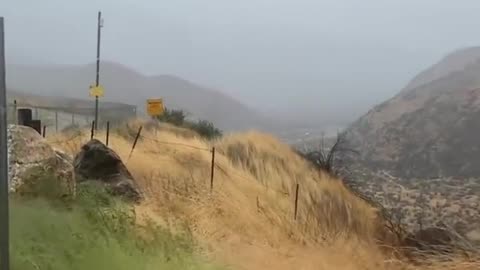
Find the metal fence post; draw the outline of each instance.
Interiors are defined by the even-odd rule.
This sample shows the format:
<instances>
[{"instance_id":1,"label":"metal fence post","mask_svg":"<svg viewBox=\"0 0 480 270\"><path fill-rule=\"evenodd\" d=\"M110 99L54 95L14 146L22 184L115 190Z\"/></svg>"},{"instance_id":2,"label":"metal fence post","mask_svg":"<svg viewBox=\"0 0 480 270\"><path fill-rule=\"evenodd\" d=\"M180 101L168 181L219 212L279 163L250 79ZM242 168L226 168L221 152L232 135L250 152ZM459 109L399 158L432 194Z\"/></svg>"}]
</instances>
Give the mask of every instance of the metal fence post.
<instances>
[{"instance_id":1,"label":"metal fence post","mask_svg":"<svg viewBox=\"0 0 480 270\"><path fill-rule=\"evenodd\" d=\"M215 147L212 147L211 154L212 152L211 169L211 173L210 190L212 193L213 189L214 175L215 159Z\"/></svg>"},{"instance_id":2,"label":"metal fence post","mask_svg":"<svg viewBox=\"0 0 480 270\"><path fill-rule=\"evenodd\" d=\"M56 109L55 114L55 123L56 133L58 133L58 112Z\"/></svg>"},{"instance_id":3,"label":"metal fence post","mask_svg":"<svg viewBox=\"0 0 480 270\"><path fill-rule=\"evenodd\" d=\"M95 121L92 121L91 130L91 138L92 140L94 138L94 134L95 130L94 131L95 127Z\"/></svg>"},{"instance_id":4,"label":"metal fence post","mask_svg":"<svg viewBox=\"0 0 480 270\"><path fill-rule=\"evenodd\" d=\"M298 219L297 218L298 208L298 203L299 189L299 185L297 182L296 187L295 198L294 215L294 220Z\"/></svg>"},{"instance_id":5,"label":"metal fence post","mask_svg":"<svg viewBox=\"0 0 480 270\"><path fill-rule=\"evenodd\" d=\"M15 98L14 103L14 108L13 112L14 116L14 124L16 125L18 124L17 111L17 101Z\"/></svg>"},{"instance_id":6,"label":"metal fence post","mask_svg":"<svg viewBox=\"0 0 480 270\"><path fill-rule=\"evenodd\" d=\"M129 159L130 158L136 146L138 140L140 136L143 126L140 126L140 127L134 141L134 143L132 147L131 151L129 155Z\"/></svg>"},{"instance_id":7,"label":"metal fence post","mask_svg":"<svg viewBox=\"0 0 480 270\"><path fill-rule=\"evenodd\" d=\"M109 121L107 121L106 126L106 146L110 145L109 144L109 135L110 125Z\"/></svg>"}]
</instances>

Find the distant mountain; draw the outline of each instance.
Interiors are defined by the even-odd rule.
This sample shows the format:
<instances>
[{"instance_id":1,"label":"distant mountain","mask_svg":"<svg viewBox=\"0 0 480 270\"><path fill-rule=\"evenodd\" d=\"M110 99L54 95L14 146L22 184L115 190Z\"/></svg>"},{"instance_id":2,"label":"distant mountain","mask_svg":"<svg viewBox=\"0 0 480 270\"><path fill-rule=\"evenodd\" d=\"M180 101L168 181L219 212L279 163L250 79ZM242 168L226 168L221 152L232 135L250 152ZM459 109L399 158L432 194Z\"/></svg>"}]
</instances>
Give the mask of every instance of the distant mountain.
<instances>
[{"instance_id":1,"label":"distant mountain","mask_svg":"<svg viewBox=\"0 0 480 270\"><path fill-rule=\"evenodd\" d=\"M18 108L26 107L70 113L78 114L86 116L93 116L95 109L95 105L90 99L71 98L55 96L50 96L38 95L15 90L9 89L7 96L8 103L10 108L16 100ZM136 116L136 106L127 104L112 102L102 102L102 106L99 108L99 112L104 120L115 121L127 119Z\"/></svg>"},{"instance_id":2,"label":"distant mountain","mask_svg":"<svg viewBox=\"0 0 480 270\"><path fill-rule=\"evenodd\" d=\"M391 99L375 107L350 126L348 130L352 145L361 153L361 158L368 166L378 169L386 169L392 172L397 176L411 178L418 177L422 178L437 177L480 177L480 46L457 51L447 56L439 62L417 76L397 95Z\"/></svg>"},{"instance_id":3,"label":"distant mountain","mask_svg":"<svg viewBox=\"0 0 480 270\"><path fill-rule=\"evenodd\" d=\"M193 118L207 119L213 122L222 129L231 130L254 128L261 128L268 129L273 127L270 121L252 109L221 92L203 87L177 77L168 75L146 76L120 64L111 62L102 62L100 83L105 89L105 97L100 100L100 107L104 101L117 102L138 105L138 112L144 112L146 99L162 97L167 107L172 108L183 109L192 114ZM69 65L55 66L42 66L8 65L7 70L7 88L12 89L17 89L23 92L39 95L88 99L88 87L95 81L95 64L80 66Z\"/></svg>"}]
</instances>

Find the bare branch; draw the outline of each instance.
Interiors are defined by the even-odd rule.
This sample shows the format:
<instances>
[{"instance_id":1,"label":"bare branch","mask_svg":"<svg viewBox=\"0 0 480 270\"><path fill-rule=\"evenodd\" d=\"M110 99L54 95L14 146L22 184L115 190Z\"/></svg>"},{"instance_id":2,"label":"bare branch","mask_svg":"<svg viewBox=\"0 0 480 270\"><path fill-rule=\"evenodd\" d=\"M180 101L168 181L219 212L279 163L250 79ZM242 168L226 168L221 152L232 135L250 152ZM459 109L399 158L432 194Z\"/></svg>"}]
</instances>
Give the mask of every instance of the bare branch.
<instances>
[{"instance_id":1,"label":"bare branch","mask_svg":"<svg viewBox=\"0 0 480 270\"><path fill-rule=\"evenodd\" d=\"M337 136L335 141L331 147L327 147L325 143L325 139L323 135L322 136L321 143L317 149L309 152L299 153L301 156L307 160L314 166L318 169L333 175L338 175L340 170L341 169L345 169L342 164L340 164L340 158L348 154L355 154L359 153L355 150L347 147L346 133L339 133Z\"/></svg>"}]
</instances>

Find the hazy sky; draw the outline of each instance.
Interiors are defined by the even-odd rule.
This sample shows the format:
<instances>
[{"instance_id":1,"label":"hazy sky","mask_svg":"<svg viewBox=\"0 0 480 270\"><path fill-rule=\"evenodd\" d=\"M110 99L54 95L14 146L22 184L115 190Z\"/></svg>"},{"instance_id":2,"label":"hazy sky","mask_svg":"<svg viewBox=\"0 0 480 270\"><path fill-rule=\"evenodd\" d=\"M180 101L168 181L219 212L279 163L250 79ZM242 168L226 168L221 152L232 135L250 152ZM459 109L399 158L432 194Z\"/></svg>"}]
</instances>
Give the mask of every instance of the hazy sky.
<instances>
[{"instance_id":1,"label":"hazy sky","mask_svg":"<svg viewBox=\"0 0 480 270\"><path fill-rule=\"evenodd\" d=\"M95 61L96 19L97 11L102 10L105 22L102 43L102 58L122 63L147 74L172 74L222 90L250 105L271 113L293 111L292 118L307 114L331 114L349 120L366 111L374 104L384 100L399 91L411 77L438 60L447 53L461 47L480 45L480 0L329 0L173 0L169 1L151 0L90 0L76 1L54 0L0 0L0 16L6 17L7 35L7 62L12 63L48 63L83 64Z\"/></svg>"}]
</instances>

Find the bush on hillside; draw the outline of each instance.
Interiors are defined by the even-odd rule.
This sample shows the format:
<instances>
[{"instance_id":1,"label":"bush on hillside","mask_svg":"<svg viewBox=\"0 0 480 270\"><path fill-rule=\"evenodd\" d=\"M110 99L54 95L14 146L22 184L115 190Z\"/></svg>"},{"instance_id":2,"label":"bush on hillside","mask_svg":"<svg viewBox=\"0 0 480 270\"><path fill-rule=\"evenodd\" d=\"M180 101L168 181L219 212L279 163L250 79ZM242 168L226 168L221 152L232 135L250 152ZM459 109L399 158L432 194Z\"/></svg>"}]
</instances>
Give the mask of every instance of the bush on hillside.
<instances>
[{"instance_id":1,"label":"bush on hillside","mask_svg":"<svg viewBox=\"0 0 480 270\"><path fill-rule=\"evenodd\" d=\"M166 122L172 124L176 126L182 126L184 125L187 114L185 111L181 110L174 110L176 109L170 110L166 108L163 114L157 118L159 121Z\"/></svg>"},{"instance_id":2,"label":"bush on hillside","mask_svg":"<svg viewBox=\"0 0 480 270\"><path fill-rule=\"evenodd\" d=\"M211 122L204 120L199 120L198 122L192 123L188 126L195 131L201 136L208 139L214 139L222 136L222 131L214 126Z\"/></svg>"},{"instance_id":3,"label":"bush on hillside","mask_svg":"<svg viewBox=\"0 0 480 270\"><path fill-rule=\"evenodd\" d=\"M222 136L222 131L214 126L212 122L205 120L198 120L197 122L189 121L186 118L188 114L182 110L170 110L166 108L164 114L156 118L159 120L159 121L169 123L175 126L182 127L190 129L194 131L201 136L207 139L214 139Z\"/></svg>"}]
</instances>

